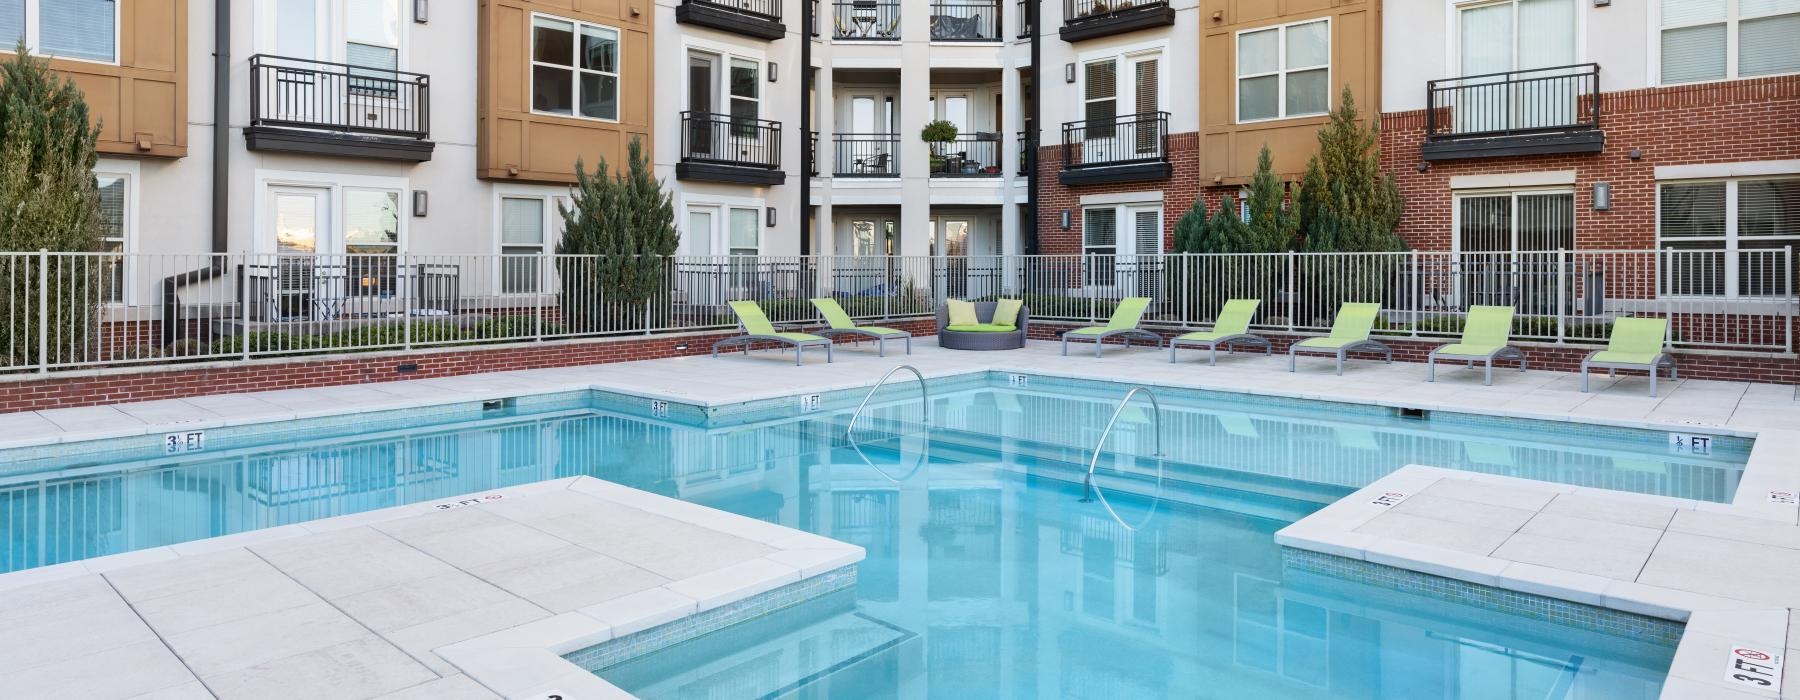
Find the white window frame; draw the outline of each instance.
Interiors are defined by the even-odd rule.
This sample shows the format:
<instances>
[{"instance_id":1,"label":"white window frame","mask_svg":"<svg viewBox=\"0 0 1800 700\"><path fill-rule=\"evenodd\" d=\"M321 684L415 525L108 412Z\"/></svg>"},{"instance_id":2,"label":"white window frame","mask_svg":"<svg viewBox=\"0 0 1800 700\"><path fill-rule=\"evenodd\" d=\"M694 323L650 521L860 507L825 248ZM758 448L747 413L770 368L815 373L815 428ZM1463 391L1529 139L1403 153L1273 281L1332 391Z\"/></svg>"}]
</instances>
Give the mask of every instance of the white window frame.
<instances>
[{"instance_id":1,"label":"white window frame","mask_svg":"<svg viewBox=\"0 0 1800 700\"><path fill-rule=\"evenodd\" d=\"M1668 178L1655 180L1655 194L1656 250L1664 250L1665 240L1661 231L1663 185L1726 183L1723 246L1725 292L1720 295L1698 294L1664 294L1663 260L1661 255L1657 255L1656 284L1658 299L1722 300L1735 302L1787 304L1792 298L1779 296L1744 295L1739 287L1740 237L1738 219L1739 209L1738 184L1745 181L1800 180L1800 175L1749 175L1729 177L1686 178ZM1684 237L1669 240L1680 241L1716 241L1719 237ZM1800 249L1800 233L1787 242L1795 248ZM1773 240L1782 240L1788 237L1772 237Z\"/></svg>"},{"instance_id":2,"label":"white window frame","mask_svg":"<svg viewBox=\"0 0 1800 700\"><path fill-rule=\"evenodd\" d=\"M24 19L23 30L26 47L30 53L60 60L93 64L117 66L121 65L122 40L122 11L120 7L124 0L115 0L112 4L114 9L113 26L112 61L103 61L94 59L43 53L41 44L40 7L44 0L24 0ZM0 53L11 54L15 45L0 46Z\"/></svg>"},{"instance_id":3,"label":"white window frame","mask_svg":"<svg viewBox=\"0 0 1800 700\"><path fill-rule=\"evenodd\" d=\"M1116 118L1135 113L1137 100L1135 74L1126 70L1132 61L1153 57L1158 62L1157 81L1157 111L1169 111L1168 79L1170 65L1167 40L1159 40L1080 54L1076 57L1077 71L1077 80L1074 91L1082 119L1086 119L1086 65L1109 60L1115 64L1115 86L1114 97ZM1123 88L1129 84L1130 93Z\"/></svg>"},{"instance_id":4,"label":"white window frame","mask_svg":"<svg viewBox=\"0 0 1800 700\"><path fill-rule=\"evenodd\" d=\"M533 296L537 292L506 292L504 281L505 269L503 256L506 245L503 240L504 199L527 199L540 201L543 205L542 220L543 241L541 245L544 254L554 255L561 240L564 228L560 211L562 207L573 207L573 201L567 190L543 188L499 187L492 194L491 246L493 261L491 266L495 295L499 297ZM555 269L539 271L539 290L544 291L550 289Z\"/></svg>"},{"instance_id":5,"label":"white window frame","mask_svg":"<svg viewBox=\"0 0 1800 700\"><path fill-rule=\"evenodd\" d=\"M1648 46L1650 74L1654 76L1652 86L1687 85L1696 85L1745 79L1757 79L1800 74L1800 71L1740 77L1738 73L1738 56L1740 51L1739 26L1744 19L1739 12L1739 0L1726 0L1726 16L1724 20L1712 22L1699 22L1665 27L1662 23L1662 7L1666 0L1651 0L1647 22L1649 33ZM1724 77L1714 79L1680 82L1667 82L1662 79L1662 33L1667 30L1714 25L1721 23L1726 24L1725 62L1726 68ZM1750 20L1788 15L1794 13L1778 13L1749 17Z\"/></svg>"},{"instance_id":6,"label":"white window frame","mask_svg":"<svg viewBox=\"0 0 1800 700\"><path fill-rule=\"evenodd\" d=\"M716 228L712 242L713 256L722 257L731 256L730 233L730 210L735 209L753 209L757 214L758 234L757 256L763 255L768 243L765 200L760 198L700 196L677 193L676 210L681 213L682 221L677 228L684 226L686 213L692 208L713 208L716 212ZM688 237L684 230L679 250L692 255Z\"/></svg>"},{"instance_id":7,"label":"white window frame","mask_svg":"<svg viewBox=\"0 0 1800 700\"><path fill-rule=\"evenodd\" d=\"M689 57L696 52L710 55L718 59L718 85L713 95L716 114L729 116L732 97L730 89L730 68L732 59L736 59L754 62L758 67L758 80L766 86L759 87L757 99L758 109L757 119L762 119L762 107L767 100L768 63L764 53L730 45L690 39L682 46L681 92L677 112L691 110L692 106L686 103L691 92L690 73L686 68Z\"/></svg>"},{"instance_id":8,"label":"white window frame","mask_svg":"<svg viewBox=\"0 0 1800 700\"><path fill-rule=\"evenodd\" d=\"M124 199L121 217L120 253L122 257L121 292L119 301L102 300L104 306L135 306L140 295L136 286L136 272L135 255L138 251L138 204L141 180L139 164L134 161L119 161L100 159L92 172L97 177L119 178L124 184Z\"/></svg>"},{"instance_id":9,"label":"white window frame","mask_svg":"<svg viewBox=\"0 0 1800 700\"><path fill-rule=\"evenodd\" d=\"M1333 105L1333 81L1334 67L1331 59L1335 43L1331 16L1240 30L1234 33L1233 41L1232 67L1234 74L1233 89L1233 123L1249 124L1328 115ZM1327 62L1323 65L1326 75L1325 111L1299 114L1287 114L1288 73L1318 70L1320 66L1308 66L1296 68L1288 66L1286 53L1288 28L1312 23L1325 22L1326 52ZM1277 67L1276 71L1245 75L1239 71L1238 58L1242 35L1266 31L1277 31ZM1257 119L1241 119L1241 83L1243 79L1276 76L1278 88L1276 98L1277 116Z\"/></svg>"},{"instance_id":10,"label":"white window frame","mask_svg":"<svg viewBox=\"0 0 1800 700\"><path fill-rule=\"evenodd\" d=\"M346 190L374 190L398 192L400 209L397 224L398 228L396 254L404 255L409 253L410 212L408 208L410 186L408 178L302 171L257 170L255 174L256 186L252 215L256 224L253 228L252 251L258 254L274 254L275 248L272 231L263 230L271 204L269 194L271 187L288 186L329 190L328 199L336 243L340 248L344 245L346 206L344 194ZM342 250L320 251L323 255L344 255Z\"/></svg>"},{"instance_id":11,"label":"white window frame","mask_svg":"<svg viewBox=\"0 0 1800 700\"><path fill-rule=\"evenodd\" d=\"M318 0L315 41L320 43L315 49L319 56L316 60L347 64L348 35L343 25L348 13L344 5L345 0ZM278 20L273 1L252 3L253 20L255 25L254 44L258 52L278 57L275 25ZM394 47L398 55L396 71L409 72L409 59L410 33L413 22L407 21L405 15L411 8L410 4L402 0L401 7L403 15L400 27L399 44Z\"/></svg>"},{"instance_id":12,"label":"white window frame","mask_svg":"<svg viewBox=\"0 0 1800 700\"><path fill-rule=\"evenodd\" d=\"M604 123L619 123L625 111L623 75L626 71L625 32L619 27L574 19L548 13L532 12L527 23L525 47L527 58L524 78L527 89L527 101L532 114ZM572 108L568 114L540 111L535 106L535 84L533 69L539 65L570 70ZM572 44L574 53L569 65L541 63L535 59L535 23L540 18L573 24ZM602 29L613 32L616 36L618 60L617 71L612 73L581 68L579 58L581 36L583 27ZM615 79L617 112L614 118L594 117L581 114L579 106L581 102L580 79L583 74L611 76Z\"/></svg>"},{"instance_id":13,"label":"white window frame","mask_svg":"<svg viewBox=\"0 0 1800 700\"><path fill-rule=\"evenodd\" d=\"M1450 252L1453 257L1461 255L1461 200L1468 198L1484 198L1506 196L1511 200L1512 226L1509 232L1509 254L1518 254L1519 232L1518 202L1520 198L1526 196L1566 195L1576 196L1575 188L1566 186L1532 187L1465 189L1452 191L1450 236L1451 242ZM1579 236L1579 209L1572 210L1571 237ZM1494 253L1498 251L1484 251L1484 253Z\"/></svg>"}]
</instances>

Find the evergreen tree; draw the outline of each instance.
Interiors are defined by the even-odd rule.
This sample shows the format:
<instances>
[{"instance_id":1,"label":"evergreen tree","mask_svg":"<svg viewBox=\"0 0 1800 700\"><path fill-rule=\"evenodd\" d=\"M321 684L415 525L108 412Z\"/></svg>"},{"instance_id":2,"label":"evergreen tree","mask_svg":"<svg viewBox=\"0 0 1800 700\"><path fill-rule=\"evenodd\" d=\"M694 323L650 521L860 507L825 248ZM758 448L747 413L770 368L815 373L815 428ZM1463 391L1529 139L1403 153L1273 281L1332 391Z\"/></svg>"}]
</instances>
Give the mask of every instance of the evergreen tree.
<instances>
[{"instance_id":1,"label":"evergreen tree","mask_svg":"<svg viewBox=\"0 0 1800 700\"><path fill-rule=\"evenodd\" d=\"M675 253L678 242L672 198L653 175L638 140L630 141L627 169L614 177L603 158L590 175L581 161L576 162L577 182L571 190L572 204L559 210L564 220L564 233L556 251L562 256L558 261L563 287L565 321L578 331L602 331L630 327L654 320L645 316L646 302L666 292L668 257Z\"/></svg>"},{"instance_id":2,"label":"evergreen tree","mask_svg":"<svg viewBox=\"0 0 1800 700\"><path fill-rule=\"evenodd\" d=\"M1190 209L1178 221L1174 230L1173 253L1192 253L1199 252L1200 239L1204 236L1208 225L1208 218L1204 198L1197 197Z\"/></svg>"},{"instance_id":3,"label":"evergreen tree","mask_svg":"<svg viewBox=\"0 0 1800 700\"><path fill-rule=\"evenodd\" d=\"M1298 199L1299 226L1305 237L1304 250L1319 252L1380 252L1405 250L1405 243L1394 233L1404 205L1392 175L1381 170L1377 126L1363 126L1350 88L1344 87L1340 107L1331 113L1329 124L1318 132L1319 152L1310 159Z\"/></svg>"},{"instance_id":4,"label":"evergreen tree","mask_svg":"<svg viewBox=\"0 0 1800 700\"><path fill-rule=\"evenodd\" d=\"M1265 143L1259 154L1258 165L1249 185L1247 201L1249 214L1247 248L1241 252L1264 253L1285 252L1293 247L1300 225L1297 207L1287 206L1287 188L1273 172L1271 151Z\"/></svg>"},{"instance_id":5,"label":"evergreen tree","mask_svg":"<svg viewBox=\"0 0 1800 700\"><path fill-rule=\"evenodd\" d=\"M99 250L102 221L95 177L97 127L92 124L81 90L51 71L48 60L30 55L21 42L11 60L0 61L0 252L34 253L41 249L56 252L91 252ZM96 272L103 267L90 260L51 256L47 272L51 318L36 319L39 269L36 256L21 257L1 302L15 305L10 324L0 326L0 347L7 348L12 365L37 363L37 332L53 334L51 361L74 360L88 347L90 308L101 295Z\"/></svg>"}]
</instances>

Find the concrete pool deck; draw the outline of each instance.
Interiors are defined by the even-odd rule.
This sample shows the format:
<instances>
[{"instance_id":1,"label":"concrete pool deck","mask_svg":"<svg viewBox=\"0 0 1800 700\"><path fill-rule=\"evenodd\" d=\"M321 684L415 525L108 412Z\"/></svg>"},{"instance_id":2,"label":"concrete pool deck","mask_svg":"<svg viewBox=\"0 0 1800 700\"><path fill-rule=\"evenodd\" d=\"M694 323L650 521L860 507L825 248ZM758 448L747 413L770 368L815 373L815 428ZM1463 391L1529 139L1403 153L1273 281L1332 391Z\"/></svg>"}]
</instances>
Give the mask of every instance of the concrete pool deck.
<instances>
[{"instance_id":1,"label":"concrete pool deck","mask_svg":"<svg viewBox=\"0 0 1800 700\"><path fill-rule=\"evenodd\" d=\"M1800 398L1795 386L1692 380L1660 383L1661 397L1646 396L1647 382L1642 376L1593 377L1593 393L1579 393L1577 378L1571 373L1495 371L1493 386L1482 386L1481 372L1443 366L1435 383L1424 382L1424 365L1352 360L1339 377L1328 360L1302 358L1297 374L1287 372L1287 358L1223 354L1217 367L1206 366L1202 353L1182 353L1182 363L1170 365L1166 351L1109 347L1100 360L1085 352L1060 357L1055 343L1033 342L1024 350L980 353L946 351L927 339L915 344L915 353L877 358L872 349L840 348L835 364L809 357L806 366L793 367L791 355L770 351L714 358L696 357L310 389L300 389L0 415L0 448L116 437L474 401L593 388L707 406L868 386L897 364L912 364L928 377L999 371L1525 418L1757 438L1734 503L1662 503L1672 511L1657 540L1644 555L1648 563L1663 539L1669 539L1672 556L1694 514L1676 521L1675 510L1753 520L1761 528L1800 529L1800 507L1776 497L1800 491ZM1639 602L1663 608L1621 608L1691 622L1694 642L1731 638L1730 644L1769 644L1779 619L1780 649L1800 644L1789 628L1795 602L1772 599L1741 600L1704 591L1732 581L1737 572L1700 566L1687 574L1700 588L1669 588L1690 596L1674 603L1649 590ZM1507 563L1491 573L1492 563L1462 568L1480 575L1475 582L1540 592L1526 577L1499 578L1506 565L1527 564L1549 568L1551 581L1584 580L1572 575L1605 576L1493 556L1516 532L1504 532L1506 538L1479 554L1429 543L1394 541L1401 554L1382 562L1455 578L1455 564L1480 555ZM384 640L433 677L422 682L444 683L445 692L425 695L455 697L450 691L523 693L525 672L472 671L446 657L421 661L402 645ZM0 589L63 576L104 579L114 567L162 560L205 543L169 547L173 554L132 553L0 576ZM262 537L316 535L333 520L221 538L245 543L250 554L278 543L256 544ZM549 643L532 652L490 651L542 676L556 667ZM1800 582L1800 542L1776 537L1760 544L1787 551L1767 563ZM1309 539L1328 540L1314 519L1357 501L1354 495L1295 525L1287 544L1306 549ZM1524 489L1555 493L1527 517L1567 514L1547 505L1574 488L1513 478ZM1608 501L1642 502L1645 497L1617 492L1594 493L1602 505L1581 504L1572 515L1598 521ZM1562 597L1601 606L1634 599L1621 595L1597 597L1570 586ZM50 655L34 669L56 668L93 647L71 641L63 656ZM1692 672L1672 672L1667 697L1700 697L1689 693ZM1703 599L1736 600L1720 618L1688 604ZM548 631L567 615L533 602L544 612L538 628ZM1541 543L1521 538L1504 553L1542 552ZM1677 670L1687 668L1696 653L1685 640L1677 658ZM110 615L132 605L122 590L114 590ZM461 647L463 662L479 667L473 645ZM1655 589L1651 581L1624 578L1604 580ZM158 637L139 637L135 643L150 654ZM1450 471L1453 479L1506 479ZM1391 486L1389 479L1417 477L1411 468L1376 483ZM1619 537L1648 539L1649 533L1620 529ZM169 685L226 697L206 686ZM1435 493L1411 508L1424 508L1443 493ZM498 621L489 633L511 635ZM815 550L831 541L809 536ZM1725 677L1721 656L1714 676ZM1594 561L1622 563L1623 555ZM1349 556L1353 551L1340 546L1334 553ZM0 619L7 619L7 607L0 603ZM374 638L388 639L370 626ZM380 527L357 525L381 534Z\"/></svg>"},{"instance_id":2,"label":"concrete pool deck","mask_svg":"<svg viewBox=\"0 0 1800 700\"><path fill-rule=\"evenodd\" d=\"M0 575L0 669L11 697L154 698L422 698L630 697L559 656L720 607L853 564L864 557L860 547L586 477L576 477L490 491L452 500L398 507Z\"/></svg>"}]
</instances>

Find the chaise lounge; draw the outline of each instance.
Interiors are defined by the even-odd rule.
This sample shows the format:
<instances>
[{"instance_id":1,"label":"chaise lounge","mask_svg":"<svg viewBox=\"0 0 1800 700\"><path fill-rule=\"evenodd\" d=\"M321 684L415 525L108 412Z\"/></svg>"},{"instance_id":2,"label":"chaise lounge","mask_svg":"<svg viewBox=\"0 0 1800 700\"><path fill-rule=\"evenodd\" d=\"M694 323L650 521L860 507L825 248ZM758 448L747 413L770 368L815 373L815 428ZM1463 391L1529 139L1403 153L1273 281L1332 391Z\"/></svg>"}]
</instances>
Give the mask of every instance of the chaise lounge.
<instances>
[{"instance_id":1,"label":"chaise lounge","mask_svg":"<svg viewBox=\"0 0 1800 700\"><path fill-rule=\"evenodd\" d=\"M817 335L832 339L842 335L859 339L865 338L875 340L878 348L878 357L885 357L885 339L904 339L906 354L911 354L911 343L912 335L906 331L883 327L859 326L834 298L811 298L810 302L828 323L829 328L818 331Z\"/></svg>"},{"instance_id":2,"label":"chaise lounge","mask_svg":"<svg viewBox=\"0 0 1800 700\"><path fill-rule=\"evenodd\" d=\"M1613 324L1607 349L1588 354L1580 366L1580 390L1585 394L1589 389L1588 375L1592 368L1606 368L1610 377L1614 376L1617 369L1647 371L1649 375L1649 396L1656 397L1659 370L1666 365L1671 381L1678 379L1675 358L1663 349L1669 321L1661 318L1619 318Z\"/></svg>"},{"instance_id":3,"label":"chaise lounge","mask_svg":"<svg viewBox=\"0 0 1800 700\"><path fill-rule=\"evenodd\" d=\"M820 336L803 333L777 331L755 301L738 300L727 303L746 333L719 341L712 346L712 357L717 358L721 348L742 345L744 354L748 355L751 345L760 342L780 343L794 348L796 366L802 365L802 351L809 347L824 347L828 363L832 362L832 340Z\"/></svg>"},{"instance_id":4,"label":"chaise lounge","mask_svg":"<svg viewBox=\"0 0 1800 700\"><path fill-rule=\"evenodd\" d=\"M1248 327L1260 303L1259 299L1230 299L1223 307L1211 330L1191 332L1178 336L1170 341L1170 363L1176 362L1176 351L1182 346L1209 350L1209 365L1217 366L1217 348L1222 345L1235 353L1235 346L1241 344L1259 346L1265 351L1265 356L1272 354L1272 345L1268 339L1248 332Z\"/></svg>"},{"instance_id":5,"label":"chaise lounge","mask_svg":"<svg viewBox=\"0 0 1800 700\"><path fill-rule=\"evenodd\" d=\"M1478 361L1485 364L1484 385L1492 386L1494 361L1498 359L1516 359L1521 373L1526 370L1526 359L1522 350L1508 344L1514 308L1502 306L1472 306L1467 316L1461 340L1457 343L1441 346L1432 350L1428 356L1428 382L1435 382L1436 363L1440 360L1464 361L1471 367Z\"/></svg>"},{"instance_id":6,"label":"chaise lounge","mask_svg":"<svg viewBox=\"0 0 1800 700\"><path fill-rule=\"evenodd\" d=\"M1095 348L1095 357L1101 357L1104 344L1108 338L1117 337L1124 338L1127 349L1131 346L1133 338L1151 340L1159 350L1163 344L1163 337L1159 334L1138 328L1139 324L1151 301L1149 297L1128 297L1121 301L1105 326L1084 327L1065 332L1062 337L1061 355L1067 356L1068 344L1071 340L1094 342Z\"/></svg>"},{"instance_id":7,"label":"chaise lounge","mask_svg":"<svg viewBox=\"0 0 1800 700\"><path fill-rule=\"evenodd\" d=\"M1336 360L1336 373L1341 376L1348 353L1355 351L1367 351L1384 353L1388 364L1392 364L1393 352L1389 346L1373 340L1369 337L1381 307L1375 303L1343 303L1328 336L1311 338L1290 345L1290 372L1296 372L1296 354L1334 355Z\"/></svg>"}]
</instances>

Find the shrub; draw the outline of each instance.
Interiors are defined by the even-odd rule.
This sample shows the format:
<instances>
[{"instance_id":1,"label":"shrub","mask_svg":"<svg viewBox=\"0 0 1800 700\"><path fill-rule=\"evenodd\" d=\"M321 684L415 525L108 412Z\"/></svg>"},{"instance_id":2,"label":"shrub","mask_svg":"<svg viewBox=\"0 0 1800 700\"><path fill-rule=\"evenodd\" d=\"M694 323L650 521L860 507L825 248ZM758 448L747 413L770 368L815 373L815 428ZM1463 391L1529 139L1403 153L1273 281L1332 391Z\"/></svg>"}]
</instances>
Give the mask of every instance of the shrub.
<instances>
[{"instance_id":1,"label":"shrub","mask_svg":"<svg viewBox=\"0 0 1800 700\"><path fill-rule=\"evenodd\" d=\"M668 257L675 253L679 240L671 196L655 177L639 140L631 140L627 170L612 177L603 159L590 175L578 159L572 206L560 209L566 226L557 253L593 257L559 258L557 262L563 286L564 321L580 333L645 328L666 320L647 316L648 307L667 308L645 302L667 293Z\"/></svg>"},{"instance_id":2,"label":"shrub","mask_svg":"<svg viewBox=\"0 0 1800 700\"><path fill-rule=\"evenodd\" d=\"M934 120L926 124L921 131L921 139L926 142L952 142L958 137L958 130L954 123L944 120Z\"/></svg>"}]
</instances>

